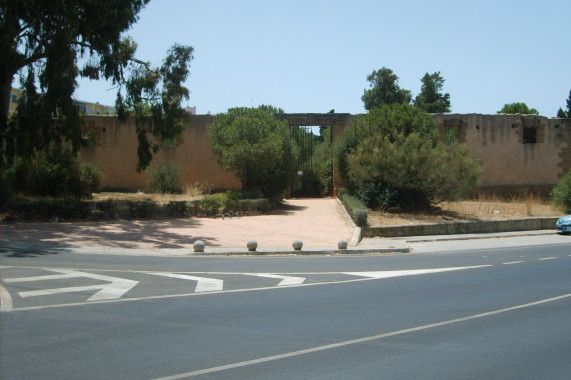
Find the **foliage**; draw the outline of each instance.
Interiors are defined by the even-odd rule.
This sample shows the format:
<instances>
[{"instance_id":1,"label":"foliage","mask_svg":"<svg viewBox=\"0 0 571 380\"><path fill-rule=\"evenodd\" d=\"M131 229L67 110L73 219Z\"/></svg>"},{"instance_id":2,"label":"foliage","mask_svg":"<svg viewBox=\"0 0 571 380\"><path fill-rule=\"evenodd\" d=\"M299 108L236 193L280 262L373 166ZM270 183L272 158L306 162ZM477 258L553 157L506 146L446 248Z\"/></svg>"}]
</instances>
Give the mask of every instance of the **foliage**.
<instances>
[{"instance_id":1,"label":"foliage","mask_svg":"<svg viewBox=\"0 0 571 380\"><path fill-rule=\"evenodd\" d=\"M82 183L86 193L90 194L96 191L100 185L102 177L101 170L99 164L91 162L86 162L81 164L80 169L80 174Z\"/></svg>"},{"instance_id":2,"label":"foliage","mask_svg":"<svg viewBox=\"0 0 571 380\"><path fill-rule=\"evenodd\" d=\"M139 116L137 105L146 102L152 104L152 117L137 117L139 148L139 170L146 168L157 148L149 142L147 135L171 137L180 132L181 100L188 98L188 91L182 84L188 75L188 66L192 56L192 47L174 45L159 69L135 58L136 42L123 35L136 21L139 13L149 0L119 0L103 3L94 1L70 0L65 2L32 0L0 2L0 94L0 171L5 170L17 156L27 159L50 146L70 145L73 153L78 152L82 139L82 123L72 98L77 85L76 77L80 76L96 80L102 78L111 81L117 88L117 109L119 117L124 120L126 106L133 106ZM11 86L16 75L20 75L23 91L14 117L8 119Z\"/></svg>"},{"instance_id":3,"label":"foliage","mask_svg":"<svg viewBox=\"0 0 571 380\"><path fill-rule=\"evenodd\" d=\"M557 115L558 118L571 118L571 89L567 100L566 101L567 110L565 111L561 108L559 108Z\"/></svg>"},{"instance_id":4,"label":"foliage","mask_svg":"<svg viewBox=\"0 0 571 380\"><path fill-rule=\"evenodd\" d=\"M347 193L344 189L340 189L338 194L345 208L352 219L357 226L366 226L368 222L367 220L368 216L368 211L366 206L357 198Z\"/></svg>"},{"instance_id":5,"label":"foliage","mask_svg":"<svg viewBox=\"0 0 571 380\"><path fill-rule=\"evenodd\" d=\"M11 219L25 221L53 221L56 217L58 221L78 219L84 219L88 217L92 211L92 207L90 202L72 199L44 199L25 202L10 202L6 204L5 211Z\"/></svg>"},{"instance_id":6,"label":"foliage","mask_svg":"<svg viewBox=\"0 0 571 380\"><path fill-rule=\"evenodd\" d=\"M83 172L75 153L69 148L56 146L38 152L26 160L21 157L17 158L14 163L5 173L5 178L11 185L13 190L27 195L40 196L69 196L78 198L90 196L92 190L99 180L95 170L85 168Z\"/></svg>"},{"instance_id":7,"label":"foliage","mask_svg":"<svg viewBox=\"0 0 571 380\"><path fill-rule=\"evenodd\" d=\"M477 185L482 166L479 162L470 158L466 147L458 144L444 145L441 141L433 118L416 107L400 104L383 106L359 117L354 123L353 128L343 133L335 148L336 156L341 159L337 163L337 168L352 192L374 209L381 207L419 208L428 207L433 203L457 198L470 193Z\"/></svg>"},{"instance_id":8,"label":"foliage","mask_svg":"<svg viewBox=\"0 0 571 380\"><path fill-rule=\"evenodd\" d=\"M181 176L181 167L175 162L167 162L161 161L149 169L147 186L145 191L149 193L174 194L178 194L182 193Z\"/></svg>"},{"instance_id":9,"label":"foliage","mask_svg":"<svg viewBox=\"0 0 571 380\"><path fill-rule=\"evenodd\" d=\"M551 197L553 204L560 208L567 213L571 213L571 170L569 170L560 180L554 188L551 193Z\"/></svg>"},{"instance_id":10,"label":"foliage","mask_svg":"<svg viewBox=\"0 0 571 380\"><path fill-rule=\"evenodd\" d=\"M441 93L444 81L444 79L440 74L440 72L436 72L432 74L426 73L422 79L421 78L422 85L420 94L415 98L414 103L415 106L420 108L429 113L443 113L450 112L450 95L447 93L443 94Z\"/></svg>"},{"instance_id":11,"label":"foliage","mask_svg":"<svg viewBox=\"0 0 571 380\"><path fill-rule=\"evenodd\" d=\"M274 114L282 111L270 106L261 106L257 108L230 108L228 112L216 115L210 129L210 142L213 150L218 156L218 161L222 168L235 174L242 181L243 193L260 193L262 197L271 199L275 201L280 199L283 193L287 188L294 173L294 166L297 155L296 143L290 140L286 121L275 120Z\"/></svg>"},{"instance_id":12,"label":"foliage","mask_svg":"<svg viewBox=\"0 0 571 380\"><path fill-rule=\"evenodd\" d=\"M389 68L384 67L379 70L376 70L367 76L367 80L369 84L370 89L364 91L364 93L361 99L363 100L365 109L370 111L374 108L380 107L385 104L395 104L393 103L410 104L412 97L411 92L408 90L401 89L398 84L398 76Z\"/></svg>"},{"instance_id":13,"label":"foliage","mask_svg":"<svg viewBox=\"0 0 571 380\"><path fill-rule=\"evenodd\" d=\"M517 102L513 103L505 104L502 109L497 112L498 113L511 114L530 114L539 115L539 113L536 109L532 108L530 108L524 103L520 102Z\"/></svg>"}]
</instances>

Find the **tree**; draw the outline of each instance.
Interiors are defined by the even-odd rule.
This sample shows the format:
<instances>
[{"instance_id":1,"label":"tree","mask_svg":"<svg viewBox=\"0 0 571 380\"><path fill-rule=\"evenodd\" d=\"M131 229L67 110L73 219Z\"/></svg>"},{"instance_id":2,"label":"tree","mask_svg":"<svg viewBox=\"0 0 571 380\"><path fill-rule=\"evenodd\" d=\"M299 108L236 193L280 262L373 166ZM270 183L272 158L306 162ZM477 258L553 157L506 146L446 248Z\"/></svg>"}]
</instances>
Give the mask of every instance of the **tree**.
<instances>
[{"instance_id":1,"label":"tree","mask_svg":"<svg viewBox=\"0 0 571 380\"><path fill-rule=\"evenodd\" d=\"M369 83L370 89L364 91L362 98L364 103L365 109L369 111L374 108L380 107L384 104L402 103L409 104L412 98L411 92L408 90L401 89L398 84L398 76L394 74L391 69L384 67L381 69L373 72L367 76L367 80Z\"/></svg>"},{"instance_id":2,"label":"tree","mask_svg":"<svg viewBox=\"0 0 571 380\"><path fill-rule=\"evenodd\" d=\"M502 109L497 112L498 113L511 114L530 114L539 115L539 113L536 109L532 108L530 108L524 103L518 102L513 103L505 104Z\"/></svg>"},{"instance_id":3,"label":"tree","mask_svg":"<svg viewBox=\"0 0 571 380\"><path fill-rule=\"evenodd\" d=\"M422 79L421 78L422 85L420 94L415 98L414 103L415 106L420 108L429 113L443 113L450 112L450 95L447 93L443 94L441 93L444 81L445 81L440 74L440 72L436 72L432 74L426 73Z\"/></svg>"},{"instance_id":4,"label":"tree","mask_svg":"<svg viewBox=\"0 0 571 380\"><path fill-rule=\"evenodd\" d=\"M290 184L294 171L297 154L297 148L295 143L289 136L287 121L276 120L274 114L284 112L271 106L261 106L257 108L231 108L227 112L216 115L210 129L210 139L211 147L218 156L218 162L222 168L235 174L242 182L243 192L247 195L257 193L273 201L278 201Z\"/></svg>"},{"instance_id":5,"label":"tree","mask_svg":"<svg viewBox=\"0 0 571 380\"><path fill-rule=\"evenodd\" d=\"M52 146L69 145L77 153L82 140L81 120L72 98L77 84L76 79L79 75L95 80L103 78L117 86L117 100L116 105L120 118L124 120L126 106L133 105L137 111L137 105L145 101L152 103L152 117L145 119L138 117L139 163L137 169L142 170L148 166L153 152L158 149L147 140L147 133L168 137L180 131L181 101L188 97L188 90L181 85L188 75L188 65L192 57L192 47L175 45L170 51L161 68L154 68L148 63L137 60L134 55L136 48L135 42L122 34L136 22L139 13L149 0L118 0L103 2L79 0L64 1L26 0L12 1L0 0L0 100L1 104L0 123L0 168L2 172L15 156L30 157L38 151ZM23 94L19 102L15 117L8 119L11 86L17 74L22 78ZM85 62L82 67L77 67L80 61Z\"/></svg>"},{"instance_id":6,"label":"tree","mask_svg":"<svg viewBox=\"0 0 571 380\"><path fill-rule=\"evenodd\" d=\"M567 104L567 111L565 111L561 108L559 108L557 115L557 117L562 118L571 118L571 89L569 95L569 96L566 102Z\"/></svg>"},{"instance_id":7,"label":"tree","mask_svg":"<svg viewBox=\"0 0 571 380\"><path fill-rule=\"evenodd\" d=\"M343 132L336 144L335 151L336 165L343 179L347 182L351 191L372 208L390 208L395 207L409 209L425 208L445 200L456 199L470 193L477 185L481 167L479 161L470 158L466 147L459 144L446 145L442 143L433 118L418 108L404 104L384 105L358 117L355 121L352 128Z\"/></svg>"}]
</instances>

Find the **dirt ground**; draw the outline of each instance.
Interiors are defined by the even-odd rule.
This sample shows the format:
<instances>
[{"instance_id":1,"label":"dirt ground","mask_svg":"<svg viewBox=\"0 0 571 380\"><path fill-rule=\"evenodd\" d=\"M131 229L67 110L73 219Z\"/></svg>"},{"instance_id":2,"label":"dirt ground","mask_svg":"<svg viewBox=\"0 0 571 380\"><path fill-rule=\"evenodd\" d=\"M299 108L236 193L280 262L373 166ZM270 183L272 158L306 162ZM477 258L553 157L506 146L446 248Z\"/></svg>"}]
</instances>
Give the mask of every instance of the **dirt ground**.
<instances>
[{"instance_id":1,"label":"dirt ground","mask_svg":"<svg viewBox=\"0 0 571 380\"><path fill-rule=\"evenodd\" d=\"M546 201L532 197L519 199L507 200L497 199L493 198L481 198L476 200L472 200L453 202L445 202L439 205L439 208L431 212L415 213L394 213L379 211L370 211L368 221L370 225L398 225L440 223L463 221L474 221L497 220L537 217L558 217L563 215L562 211L554 208Z\"/></svg>"}]
</instances>

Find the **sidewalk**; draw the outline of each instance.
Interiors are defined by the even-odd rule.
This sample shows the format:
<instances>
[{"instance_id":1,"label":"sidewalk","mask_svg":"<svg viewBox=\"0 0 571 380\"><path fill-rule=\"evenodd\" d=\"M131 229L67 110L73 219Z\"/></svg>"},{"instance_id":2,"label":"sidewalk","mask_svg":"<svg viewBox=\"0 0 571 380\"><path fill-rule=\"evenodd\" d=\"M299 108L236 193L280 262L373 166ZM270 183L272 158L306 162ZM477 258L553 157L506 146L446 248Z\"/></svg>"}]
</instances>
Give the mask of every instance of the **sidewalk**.
<instances>
[{"instance_id":1,"label":"sidewalk","mask_svg":"<svg viewBox=\"0 0 571 380\"><path fill-rule=\"evenodd\" d=\"M294 240L299 239L304 242L304 250L314 248L332 250L337 248L338 241L342 239L350 241L353 231L352 223L336 199L309 199L287 200L285 209L276 214L226 218L199 218L168 220L56 223L28 223L0 224L0 239L4 246L10 242L73 247L92 247L92 249L106 249L165 250L182 249L188 251L197 239L205 242L207 251L235 250L246 250L246 242L252 238L258 242L258 251L279 250L293 250L291 245Z\"/></svg>"},{"instance_id":2,"label":"sidewalk","mask_svg":"<svg viewBox=\"0 0 571 380\"><path fill-rule=\"evenodd\" d=\"M119 221L88 223L28 223L0 224L0 248L20 250L62 250L77 253L136 255L174 255L179 256L193 254L193 243L200 239L207 245L204 254L238 255L253 254L247 251L246 242L251 239L258 241L257 254L295 254L291 244L299 238L304 244L301 254L331 254L406 253L411 252L411 243L470 240L547 235L556 235L555 230L529 231L477 234L421 236L393 238L365 238L344 250L339 250L337 244L341 238L351 243L354 227L347 214L336 199L324 199L309 199L287 200L285 209L278 214L227 218L202 218L146 221Z\"/></svg>"}]
</instances>

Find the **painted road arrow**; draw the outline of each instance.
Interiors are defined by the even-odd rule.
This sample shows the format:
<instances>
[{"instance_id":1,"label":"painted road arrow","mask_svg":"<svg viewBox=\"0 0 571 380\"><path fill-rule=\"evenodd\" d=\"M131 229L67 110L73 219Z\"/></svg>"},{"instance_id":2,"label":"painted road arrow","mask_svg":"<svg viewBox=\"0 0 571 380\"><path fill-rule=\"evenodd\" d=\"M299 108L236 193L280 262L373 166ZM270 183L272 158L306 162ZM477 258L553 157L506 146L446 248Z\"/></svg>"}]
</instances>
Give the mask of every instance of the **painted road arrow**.
<instances>
[{"instance_id":1,"label":"painted road arrow","mask_svg":"<svg viewBox=\"0 0 571 380\"><path fill-rule=\"evenodd\" d=\"M288 276L272 274L264 273L243 273L246 275L250 276L254 276L268 278L281 279L282 281L277 285L280 286L299 285L303 283L306 279L307 278L301 277Z\"/></svg>"},{"instance_id":2,"label":"painted road arrow","mask_svg":"<svg viewBox=\"0 0 571 380\"><path fill-rule=\"evenodd\" d=\"M354 272L343 272L343 274L379 279L384 278L388 278L404 276L418 275L436 273L469 269L481 268L491 266L489 265L481 265L479 266L456 267L444 268L427 269L411 270L405 270L383 271L376 271Z\"/></svg>"},{"instance_id":3,"label":"painted road arrow","mask_svg":"<svg viewBox=\"0 0 571 380\"><path fill-rule=\"evenodd\" d=\"M46 270L58 273L57 275L51 275L28 277L6 279L2 280L7 283L30 282L34 281L53 280L73 278L87 278L110 282L106 284L72 287L67 287L29 291L19 292L18 294L23 298L55 294L96 290L100 290L86 301L95 301L117 299L121 297L140 282L132 280L71 270L59 269L44 269Z\"/></svg>"},{"instance_id":4,"label":"painted road arrow","mask_svg":"<svg viewBox=\"0 0 571 380\"><path fill-rule=\"evenodd\" d=\"M168 273L150 272L146 273L148 274L155 275L173 278L183 279L187 280L196 281L197 283L195 290L195 292L200 292L219 291L223 290L223 280L185 275L174 273Z\"/></svg>"}]
</instances>

